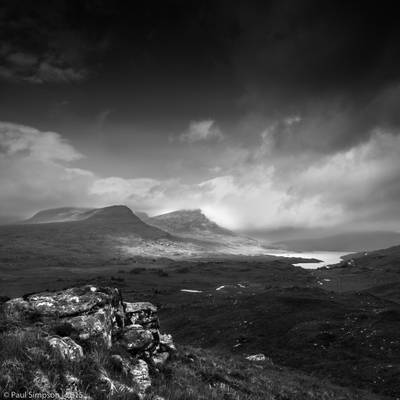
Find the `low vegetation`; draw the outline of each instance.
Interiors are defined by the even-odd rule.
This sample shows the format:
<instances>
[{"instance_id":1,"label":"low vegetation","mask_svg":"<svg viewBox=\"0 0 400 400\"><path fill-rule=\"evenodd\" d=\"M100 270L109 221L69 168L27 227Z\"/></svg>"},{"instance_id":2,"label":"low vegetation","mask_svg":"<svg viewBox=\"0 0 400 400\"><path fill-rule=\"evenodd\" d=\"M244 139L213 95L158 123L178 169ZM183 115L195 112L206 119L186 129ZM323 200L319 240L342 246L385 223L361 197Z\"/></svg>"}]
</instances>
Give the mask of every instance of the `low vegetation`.
<instances>
[{"instance_id":1,"label":"low vegetation","mask_svg":"<svg viewBox=\"0 0 400 400\"><path fill-rule=\"evenodd\" d=\"M375 397L364 392L352 391L276 366L270 362L252 362L238 357L228 356L187 346L181 348L169 364L151 372L153 384L151 390L145 395L145 400L160 399L160 395L166 400L265 400L269 399L280 400L328 399L337 400L374 399ZM0 337L0 388L4 391L20 393L30 392L51 394L66 399L78 393L81 398L92 398L98 400L135 400L135 395L114 389L110 395L110 385L116 380L123 383L124 377L112 362L111 354L124 353L121 348L104 349L86 349L88 355L81 361L67 361L43 339L39 328L24 330L15 326L12 331L3 332Z\"/></svg>"}]
</instances>

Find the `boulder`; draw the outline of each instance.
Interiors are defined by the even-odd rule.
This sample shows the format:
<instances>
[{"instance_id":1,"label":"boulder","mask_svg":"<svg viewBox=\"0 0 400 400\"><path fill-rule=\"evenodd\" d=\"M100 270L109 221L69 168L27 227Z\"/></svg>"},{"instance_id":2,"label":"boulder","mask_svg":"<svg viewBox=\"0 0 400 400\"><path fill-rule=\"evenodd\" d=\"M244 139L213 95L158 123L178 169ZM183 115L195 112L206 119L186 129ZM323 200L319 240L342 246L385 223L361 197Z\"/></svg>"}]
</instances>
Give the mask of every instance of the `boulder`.
<instances>
[{"instance_id":1,"label":"boulder","mask_svg":"<svg viewBox=\"0 0 400 400\"><path fill-rule=\"evenodd\" d=\"M5 311L10 314L11 312L14 316L29 315L34 315L43 318L60 318L92 312L106 305L117 305L121 297L118 289L104 288L100 288L89 285L81 287L76 287L56 292L44 292L36 294L27 295L21 298L13 299L5 303Z\"/></svg>"},{"instance_id":2,"label":"boulder","mask_svg":"<svg viewBox=\"0 0 400 400\"><path fill-rule=\"evenodd\" d=\"M137 324L141 325L148 329L152 328L157 330L159 327L159 323L157 313L157 308L152 304L148 302L134 302L136 303L123 302L124 306L126 319L126 325Z\"/></svg>"},{"instance_id":3,"label":"boulder","mask_svg":"<svg viewBox=\"0 0 400 400\"><path fill-rule=\"evenodd\" d=\"M145 351L157 346L157 343L152 332L143 328L141 325L131 325L125 329L122 337L119 342L129 351L136 353L139 351Z\"/></svg>"},{"instance_id":4,"label":"boulder","mask_svg":"<svg viewBox=\"0 0 400 400\"><path fill-rule=\"evenodd\" d=\"M85 351L95 350L100 347L111 348L123 348L129 352L125 356L115 355L111 356L111 362L124 376L124 380L115 379L114 375L110 376L107 367L102 367L94 383L95 391L107 397L116 394L121 394L130 398L144 397L147 389L151 384L148 363L156 369L170 358L171 353L176 350L171 335L160 334L157 307L148 302L123 302L119 289L97 287L92 285L85 285L64 290L26 295L22 297L9 300L2 304L2 308L7 315L20 322L21 331L25 332L31 330L38 333L41 338L47 340L50 346L58 350L64 359L75 362L85 361ZM81 383L77 379L65 379L64 387L60 388L61 398L90 398L79 391ZM44 390L53 391L48 378L40 371L35 371L33 384L38 391ZM27 349L27 357L39 357L45 361L53 355L47 349L33 346ZM3 363L0 369L1 373L10 367ZM108 354L101 350L98 354Z\"/></svg>"},{"instance_id":5,"label":"boulder","mask_svg":"<svg viewBox=\"0 0 400 400\"><path fill-rule=\"evenodd\" d=\"M83 359L83 350L81 346L75 342L69 337L64 337L62 338L55 336L47 338L50 346L58 350L64 359L71 361L78 361Z\"/></svg>"},{"instance_id":6,"label":"boulder","mask_svg":"<svg viewBox=\"0 0 400 400\"><path fill-rule=\"evenodd\" d=\"M168 334L160 334L159 337L159 345L161 352L175 352L176 350L172 337L172 335Z\"/></svg>"},{"instance_id":7,"label":"boulder","mask_svg":"<svg viewBox=\"0 0 400 400\"><path fill-rule=\"evenodd\" d=\"M113 310L111 306L107 305L92 314L86 314L64 319L64 324L71 327L71 336L79 342L88 343L104 343L107 348L110 348L112 344L113 316Z\"/></svg>"},{"instance_id":8,"label":"boulder","mask_svg":"<svg viewBox=\"0 0 400 400\"><path fill-rule=\"evenodd\" d=\"M264 354L261 353L252 355L246 357L247 360L251 361L255 361L262 362L267 360L267 358Z\"/></svg>"},{"instance_id":9,"label":"boulder","mask_svg":"<svg viewBox=\"0 0 400 400\"><path fill-rule=\"evenodd\" d=\"M138 391L139 397L144 397L146 391L151 385L151 381L149 373L149 369L147 363L140 359L131 367L130 371L130 375L134 384L138 386Z\"/></svg>"}]
</instances>

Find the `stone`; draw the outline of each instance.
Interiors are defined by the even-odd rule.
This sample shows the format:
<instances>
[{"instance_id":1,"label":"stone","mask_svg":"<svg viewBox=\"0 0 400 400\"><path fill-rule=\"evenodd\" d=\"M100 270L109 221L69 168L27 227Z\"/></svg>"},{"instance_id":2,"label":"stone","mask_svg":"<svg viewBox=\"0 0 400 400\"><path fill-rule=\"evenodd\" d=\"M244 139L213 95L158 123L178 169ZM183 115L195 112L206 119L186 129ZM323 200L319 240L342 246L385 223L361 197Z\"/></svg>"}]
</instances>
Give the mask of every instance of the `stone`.
<instances>
[{"instance_id":1,"label":"stone","mask_svg":"<svg viewBox=\"0 0 400 400\"><path fill-rule=\"evenodd\" d=\"M148 362L154 367L164 365L176 349L171 335L160 334L157 307L148 302L123 302L119 289L97 287L92 285L87 285L59 291L31 294L18 298L9 300L2 304L2 309L14 320L19 320L23 332L40 332L40 336L48 341L49 345L58 351L65 359L73 362L83 360L85 356L83 349L88 345L92 348L111 348L113 344L126 349L131 355L122 356L117 354L111 355L111 361L124 376L121 382L114 375L110 376L105 369L101 370L94 382L94 393L108 397L120 394L125 398L144 398L146 391L151 385ZM80 382L73 375L65 377L63 387L56 387L60 394L54 397L64 399L75 398L92 399L80 391ZM33 387L39 391L54 392L49 378L39 369L34 375ZM27 358L34 357L46 362L54 354L47 348L34 347L27 349ZM18 374L23 366L10 362L0 364L0 373L7 378L7 370L11 370Z\"/></svg>"},{"instance_id":2,"label":"stone","mask_svg":"<svg viewBox=\"0 0 400 400\"><path fill-rule=\"evenodd\" d=\"M157 313L157 308L152 304L148 302L136 302L134 303L124 302L125 314L126 316L125 325L138 324L148 329L150 328L159 329L159 323Z\"/></svg>"},{"instance_id":3,"label":"stone","mask_svg":"<svg viewBox=\"0 0 400 400\"><path fill-rule=\"evenodd\" d=\"M85 315L81 315L74 317L65 319L64 323L72 328L71 336L75 338L79 342L104 343L108 349L112 344L112 315L113 311L111 307L108 305L91 314Z\"/></svg>"},{"instance_id":4,"label":"stone","mask_svg":"<svg viewBox=\"0 0 400 400\"><path fill-rule=\"evenodd\" d=\"M56 336L54 336L47 339L51 347L55 348L59 351L63 358L72 361L80 361L83 357L83 350L81 346L74 341L69 337L65 337L61 338Z\"/></svg>"},{"instance_id":5,"label":"stone","mask_svg":"<svg viewBox=\"0 0 400 400\"><path fill-rule=\"evenodd\" d=\"M120 299L120 294L117 289L105 288L98 288L94 286L87 285L82 287L76 287L56 292L43 292L36 294L27 295L23 297L10 300L5 303L5 308L6 312L16 315L27 314L33 314L49 318L60 318L79 314L88 313L100 308L107 304L116 305Z\"/></svg>"},{"instance_id":6,"label":"stone","mask_svg":"<svg viewBox=\"0 0 400 400\"><path fill-rule=\"evenodd\" d=\"M168 334L161 334L159 335L159 339L160 343L159 344L161 351L174 352L176 351L176 348L173 342L172 335Z\"/></svg>"},{"instance_id":7,"label":"stone","mask_svg":"<svg viewBox=\"0 0 400 400\"><path fill-rule=\"evenodd\" d=\"M268 360L267 359L267 358L264 354L260 353L259 354L251 355L246 357L247 360L252 361L256 361L260 362Z\"/></svg>"},{"instance_id":8,"label":"stone","mask_svg":"<svg viewBox=\"0 0 400 400\"><path fill-rule=\"evenodd\" d=\"M143 328L142 326L138 325L131 325L125 329L122 337L119 342L124 345L127 350L135 352L141 351L148 350L153 347L155 348L156 346L155 340L152 332Z\"/></svg>"},{"instance_id":9,"label":"stone","mask_svg":"<svg viewBox=\"0 0 400 400\"><path fill-rule=\"evenodd\" d=\"M149 369L147 363L140 359L131 367L130 371L130 375L133 382L137 385L138 389L138 394L140 398L144 397L146 391L151 385L151 381L149 373Z\"/></svg>"}]
</instances>

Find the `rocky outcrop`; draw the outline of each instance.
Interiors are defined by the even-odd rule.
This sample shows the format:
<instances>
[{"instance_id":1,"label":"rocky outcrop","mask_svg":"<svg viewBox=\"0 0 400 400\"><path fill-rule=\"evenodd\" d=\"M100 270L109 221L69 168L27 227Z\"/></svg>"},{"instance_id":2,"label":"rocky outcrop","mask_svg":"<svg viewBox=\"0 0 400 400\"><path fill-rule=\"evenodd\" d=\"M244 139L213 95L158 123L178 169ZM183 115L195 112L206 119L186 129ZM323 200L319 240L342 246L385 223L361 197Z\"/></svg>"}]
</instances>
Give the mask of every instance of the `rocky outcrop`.
<instances>
[{"instance_id":1,"label":"rocky outcrop","mask_svg":"<svg viewBox=\"0 0 400 400\"><path fill-rule=\"evenodd\" d=\"M169 359L175 350L171 335L160 334L157 309L153 304L146 302L124 302L119 289L86 285L55 292L47 292L32 294L9 300L3 304L3 312L26 329L38 328L43 338L47 341L49 346L59 352L62 358L71 362L78 362L84 360L87 352L100 346L110 352L110 361L123 377L123 381L119 382L109 376L106 371L100 371L98 378L98 390L105 394L115 392L134 393L142 398L151 384L149 370L155 370ZM70 392L78 390L76 379L69 378L72 382L66 390ZM48 385L39 370L36 381L42 386ZM123 354L112 354L114 349L123 349Z\"/></svg>"}]
</instances>

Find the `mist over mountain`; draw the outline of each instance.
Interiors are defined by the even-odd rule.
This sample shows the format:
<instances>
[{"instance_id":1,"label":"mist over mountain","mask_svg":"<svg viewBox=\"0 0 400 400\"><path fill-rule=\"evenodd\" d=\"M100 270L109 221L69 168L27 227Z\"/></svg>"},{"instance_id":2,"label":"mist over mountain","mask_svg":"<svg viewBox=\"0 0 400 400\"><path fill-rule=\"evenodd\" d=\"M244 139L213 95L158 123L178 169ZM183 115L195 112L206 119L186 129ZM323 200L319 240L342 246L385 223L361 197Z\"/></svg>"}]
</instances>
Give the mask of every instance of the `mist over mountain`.
<instances>
[{"instance_id":1,"label":"mist over mountain","mask_svg":"<svg viewBox=\"0 0 400 400\"><path fill-rule=\"evenodd\" d=\"M237 255L259 255L266 254L266 250L259 241L248 237L239 235L221 227L209 219L199 210L181 210L153 217L149 217L146 213L140 212L133 213L128 207L121 205L100 208L64 207L39 211L30 218L11 228L11 234L18 232L21 238L28 241L33 240L32 235L37 235L51 247L58 247L64 241L81 243L95 253L100 253L107 249L112 253L119 252L126 257L132 256L155 257L181 257L222 254ZM28 227L25 231L22 226Z\"/></svg>"},{"instance_id":2,"label":"mist over mountain","mask_svg":"<svg viewBox=\"0 0 400 400\"><path fill-rule=\"evenodd\" d=\"M77 221L86 219L90 217L97 209L91 208L67 207L61 207L59 208L49 209L40 211L35 214L30 218L21 222L28 224L45 223L64 222L73 221Z\"/></svg>"}]
</instances>

